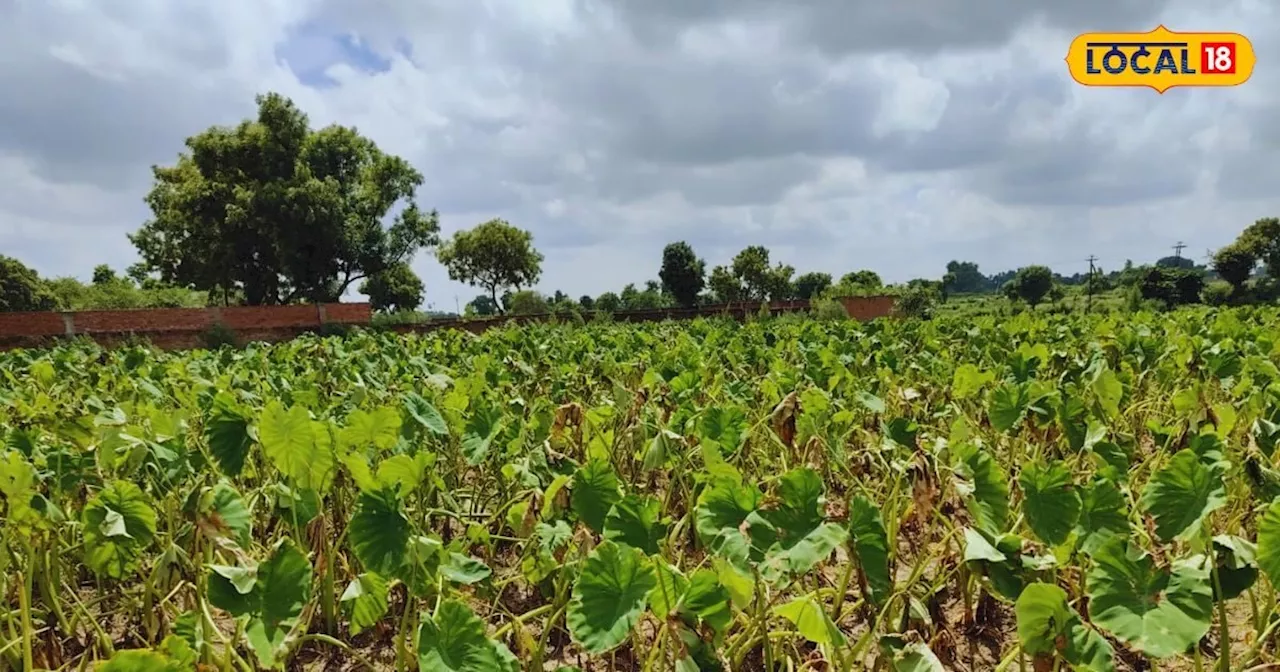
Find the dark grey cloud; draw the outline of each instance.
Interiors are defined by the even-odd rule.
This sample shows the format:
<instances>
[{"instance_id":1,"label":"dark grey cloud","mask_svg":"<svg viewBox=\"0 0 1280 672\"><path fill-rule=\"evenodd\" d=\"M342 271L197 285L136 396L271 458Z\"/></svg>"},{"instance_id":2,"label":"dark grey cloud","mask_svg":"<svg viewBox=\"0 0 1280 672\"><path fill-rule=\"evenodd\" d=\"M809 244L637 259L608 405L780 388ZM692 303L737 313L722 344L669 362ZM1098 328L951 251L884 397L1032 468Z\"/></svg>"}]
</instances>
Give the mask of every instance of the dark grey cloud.
<instances>
[{"instance_id":1,"label":"dark grey cloud","mask_svg":"<svg viewBox=\"0 0 1280 672\"><path fill-rule=\"evenodd\" d=\"M688 29L713 27L729 21L778 25L793 47L814 48L833 54L899 52L934 54L949 50L999 46L1005 43L1022 27L1038 22L1070 31L1101 30L1146 30L1154 27L1159 13L1171 3L1166 0L1029 0L1021 3L1002 0L898 0L891 2L860 0L580 0L585 6L614 9L633 33L652 43L669 45Z\"/></svg>"}]
</instances>

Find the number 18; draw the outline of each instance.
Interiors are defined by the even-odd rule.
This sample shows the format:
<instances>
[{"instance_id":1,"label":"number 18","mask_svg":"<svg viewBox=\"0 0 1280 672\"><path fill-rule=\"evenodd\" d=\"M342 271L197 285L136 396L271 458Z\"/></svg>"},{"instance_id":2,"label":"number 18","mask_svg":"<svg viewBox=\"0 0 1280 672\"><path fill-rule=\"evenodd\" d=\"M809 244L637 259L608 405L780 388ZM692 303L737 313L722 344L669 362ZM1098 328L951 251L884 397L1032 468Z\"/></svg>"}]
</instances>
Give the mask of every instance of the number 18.
<instances>
[{"instance_id":1,"label":"number 18","mask_svg":"<svg viewBox=\"0 0 1280 672\"><path fill-rule=\"evenodd\" d=\"M1208 74L1234 74L1236 70L1235 54L1236 55L1235 43L1202 43L1201 72Z\"/></svg>"}]
</instances>

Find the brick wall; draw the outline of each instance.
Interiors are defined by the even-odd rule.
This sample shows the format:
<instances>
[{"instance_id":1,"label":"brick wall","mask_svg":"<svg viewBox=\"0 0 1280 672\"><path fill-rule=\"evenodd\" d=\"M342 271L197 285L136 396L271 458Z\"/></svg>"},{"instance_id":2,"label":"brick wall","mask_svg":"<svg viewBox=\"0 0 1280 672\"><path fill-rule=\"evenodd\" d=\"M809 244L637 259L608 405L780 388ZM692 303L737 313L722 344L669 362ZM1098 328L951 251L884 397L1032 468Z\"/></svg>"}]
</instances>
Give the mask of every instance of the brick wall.
<instances>
[{"instance_id":1,"label":"brick wall","mask_svg":"<svg viewBox=\"0 0 1280 672\"><path fill-rule=\"evenodd\" d=\"M244 341L278 341L293 338L304 332L316 330L324 324L370 324L371 309L368 303L339 303L286 306L252 306L106 311L0 313L0 348L41 346L68 336L86 335L104 344L115 344L133 337L142 337L163 348L188 348L203 346L205 334L216 324L222 324L234 331Z\"/></svg>"},{"instance_id":2,"label":"brick wall","mask_svg":"<svg viewBox=\"0 0 1280 672\"><path fill-rule=\"evenodd\" d=\"M366 302L285 306L251 306L111 311L0 313L0 349L48 345L68 336L86 335L105 345L114 345L135 337L145 338L162 349L202 348L207 330L220 323L233 330L242 341L282 341L319 328L324 324L367 325L371 322L371 307ZM741 302L686 308L622 311L614 314L615 321L642 322L722 316L740 320L761 313L761 302ZM496 326L542 321L553 316L543 314L506 316L476 319L447 319L393 327L395 331L420 333L450 328L479 333ZM890 296L850 297L840 299L852 318L864 321L889 316L894 308L894 298ZM774 314L809 310L808 300L770 302L769 309Z\"/></svg>"}]
</instances>

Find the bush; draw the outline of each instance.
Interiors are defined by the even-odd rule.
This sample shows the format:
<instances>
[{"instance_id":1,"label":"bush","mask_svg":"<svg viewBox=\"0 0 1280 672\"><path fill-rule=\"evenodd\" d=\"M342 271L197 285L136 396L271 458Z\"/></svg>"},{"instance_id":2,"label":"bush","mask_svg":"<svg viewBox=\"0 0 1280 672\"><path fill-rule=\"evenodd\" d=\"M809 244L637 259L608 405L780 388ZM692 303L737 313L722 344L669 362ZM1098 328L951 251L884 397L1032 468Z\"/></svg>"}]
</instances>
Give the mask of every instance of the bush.
<instances>
[{"instance_id":1,"label":"bush","mask_svg":"<svg viewBox=\"0 0 1280 672\"><path fill-rule=\"evenodd\" d=\"M927 319L932 317L940 299L940 295L937 288L921 285L907 289L900 294L895 303L894 313L900 316Z\"/></svg>"},{"instance_id":2,"label":"bush","mask_svg":"<svg viewBox=\"0 0 1280 672\"><path fill-rule=\"evenodd\" d=\"M549 304L541 294L531 290L523 290L512 294L505 302L508 314L541 314L550 312Z\"/></svg>"},{"instance_id":3,"label":"bush","mask_svg":"<svg viewBox=\"0 0 1280 672\"><path fill-rule=\"evenodd\" d=\"M1202 300L1207 304L1213 306L1224 306L1232 303L1234 288L1230 283L1223 281L1215 281L1208 284L1201 293Z\"/></svg>"},{"instance_id":4,"label":"bush","mask_svg":"<svg viewBox=\"0 0 1280 672\"><path fill-rule=\"evenodd\" d=\"M815 319L823 321L834 321L847 320L849 316L843 302L835 299L825 298L819 298L812 301L810 309L811 316Z\"/></svg>"},{"instance_id":5,"label":"bush","mask_svg":"<svg viewBox=\"0 0 1280 672\"><path fill-rule=\"evenodd\" d=\"M226 346L233 348L240 348L239 338L235 331L222 322L217 322L203 334L203 340L207 349L216 350Z\"/></svg>"}]
</instances>

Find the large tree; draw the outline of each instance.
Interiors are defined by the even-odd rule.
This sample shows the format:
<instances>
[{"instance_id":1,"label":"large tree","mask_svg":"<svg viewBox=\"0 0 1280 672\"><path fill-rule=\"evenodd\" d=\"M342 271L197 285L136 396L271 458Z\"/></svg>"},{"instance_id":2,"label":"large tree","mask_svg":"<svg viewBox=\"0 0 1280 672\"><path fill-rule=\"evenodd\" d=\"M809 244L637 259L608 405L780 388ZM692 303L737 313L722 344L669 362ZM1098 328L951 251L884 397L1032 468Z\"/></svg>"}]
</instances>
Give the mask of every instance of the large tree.
<instances>
[{"instance_id":1,"label":"large tree","mask_svg":"<svg viewBox=\"0 0 1280 672\"><path fill-rule=\"evenodd\" d=\"M664 249L661 267L659 274L663 290L670 294L680 306L689 307L696 305L698 296L705 286L705 262L698 258L689 244L683 241L668 244Z\"/></svg>"},{"instance_id":2,"label":"large tree","mask_svg":"<svg viewBox=\"0 0 1280 672\"><path fill-rule=\"evenodd\" d=\"M437 251L437 257L446 268L451 279L486 289L494 303L498 304L498 293L500 289L513 288L518 291L537 282L544 257L532 246L532 234L513 226L502 219L492 219L469 230L459 231Z\"/></svg>"},{"instance_id":3,"label":"large tree","mask_svg":"<svg viewBox=\"0 0 1280 672\"><path fill-rule=\"evenodd\" d=\"M424 286L421 280L406 262L400 262L390 267L372 275L359 286L359 292L368 295L372 309L380 311L392 311L413 310L422 305Z\"/></svg>"},{"instance_id":4,"label":"large tree","mask_svg":"<svg viewBox=\"0 0 1280 672\"><path fill-rule=\"evenodd\" d=\"M413 196L424 177L404 159L385 154L353 128L334 126L312 131L306 115L284 96L272 94L257 97L258 115L232 128L213 127L189 139L175 166L153 167L155 184L146 198L154 217L130 238L141 254L146 270L158 273L161 281L204 291L224 299L240 292L250 305L336 300L354 283L409 260L416 251L438 243L438 216L420 211ZM399 206L399 211L387 226L388 213Z\"/></svg>"},{"instance_id":5,"label":"large tree","mask_svg":"<svg viewBox=\"0 0 1280 672\"><path fill-rule=\"evenodd\" d=\"M55 308L54 297L47 290L44 283L39 277L38 273L15 258L0 255L0 312L9 312L51 310Z\"/></svg>"}]
</instances>

